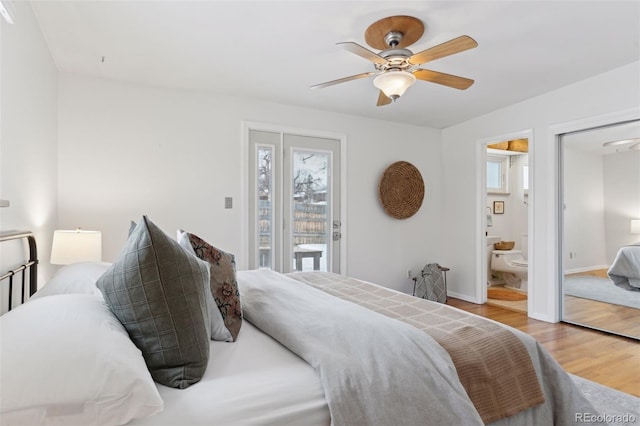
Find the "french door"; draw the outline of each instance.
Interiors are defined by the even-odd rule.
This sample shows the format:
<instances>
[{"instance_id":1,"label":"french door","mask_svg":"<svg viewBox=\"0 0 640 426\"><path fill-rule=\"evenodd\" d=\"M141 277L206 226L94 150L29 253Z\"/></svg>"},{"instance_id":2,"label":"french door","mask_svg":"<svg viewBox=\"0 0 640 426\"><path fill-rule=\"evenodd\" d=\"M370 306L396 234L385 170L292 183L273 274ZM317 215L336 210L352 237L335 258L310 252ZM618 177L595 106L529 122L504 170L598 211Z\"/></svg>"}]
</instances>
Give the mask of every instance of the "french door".
<instances>
[{"instance_id":1,"label":"french door","mask_svg":"<svg viewBox=\"0 0 640 426\"><path fill-rule=\"evenodd\" d=\"M284 272L317 270L335 272L340 272L340 241L341 235L340 208L340 140L261 130L249 130L249 150L250 154L249 169L249 240L250 254L249 265L251 269L264 268Z\"/></svg>"}]
</instances>

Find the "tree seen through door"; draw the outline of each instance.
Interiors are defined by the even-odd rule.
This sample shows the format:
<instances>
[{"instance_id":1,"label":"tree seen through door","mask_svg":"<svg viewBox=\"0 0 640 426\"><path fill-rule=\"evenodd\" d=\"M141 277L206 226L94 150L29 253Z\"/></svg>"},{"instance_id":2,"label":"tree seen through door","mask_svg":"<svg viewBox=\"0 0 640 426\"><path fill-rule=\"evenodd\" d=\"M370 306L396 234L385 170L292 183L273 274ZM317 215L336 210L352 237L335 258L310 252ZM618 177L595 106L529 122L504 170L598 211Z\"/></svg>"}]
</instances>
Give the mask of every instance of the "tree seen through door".
<instances>
[{"instance_id":1,"label":"tree seen through door","mask_svg":"<svg viewBox=\"0 0 640 426\"><path fill-rule=\"evenodd\" d=\"M294 270L327 270L326 264L328 215L327 214L327 195L329 156L325 153L294 150L293 155L292 193L293 227L293 262ZM258 151L258 184L260 243L261 250L260 267L271 268L271 258L270 251L272 236L271 231L272 199L273 187L272 159L273 151L267 147L261 147Z\"/></svg>"}]
</instances>

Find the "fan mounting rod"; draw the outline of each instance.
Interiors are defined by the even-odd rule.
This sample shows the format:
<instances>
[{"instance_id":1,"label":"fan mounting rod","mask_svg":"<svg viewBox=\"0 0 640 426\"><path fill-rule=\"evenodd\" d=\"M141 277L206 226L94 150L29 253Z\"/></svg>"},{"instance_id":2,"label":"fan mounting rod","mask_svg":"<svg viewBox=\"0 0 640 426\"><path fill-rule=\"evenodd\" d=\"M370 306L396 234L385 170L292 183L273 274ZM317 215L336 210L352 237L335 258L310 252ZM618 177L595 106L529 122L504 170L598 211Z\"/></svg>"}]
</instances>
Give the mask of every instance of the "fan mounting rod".
<instances>
[{"instance_id":1,"label":"fan mounting rod","mask_svg":"<svg viewBox=\"0 0 640 426\"><path fill-rule=\"evenodd\" d=\"M391 31L385 35L384 40L387 46L391 48L398 46L403 37L403 33L398 31Z\"/></svg>"},{"instance_id":2,"label":"fan mounting rod","mask_svg":"<svg viewBox=\"0 0 640 426\"><path fill-rule=\"evenodd\" d=\"M378 20L369 26L365 32L365 39L370 46L382 50L378 55L386 59L386 63L374 63L375 69L382 72L393 70L402 71L409 71L412 66L407 60L414 54L411 50L405 48L419 39L422 35L424 31L424 25L419 19L409 16L399 15L401 16L392 16Z\"/></svg>"}]
</instances>

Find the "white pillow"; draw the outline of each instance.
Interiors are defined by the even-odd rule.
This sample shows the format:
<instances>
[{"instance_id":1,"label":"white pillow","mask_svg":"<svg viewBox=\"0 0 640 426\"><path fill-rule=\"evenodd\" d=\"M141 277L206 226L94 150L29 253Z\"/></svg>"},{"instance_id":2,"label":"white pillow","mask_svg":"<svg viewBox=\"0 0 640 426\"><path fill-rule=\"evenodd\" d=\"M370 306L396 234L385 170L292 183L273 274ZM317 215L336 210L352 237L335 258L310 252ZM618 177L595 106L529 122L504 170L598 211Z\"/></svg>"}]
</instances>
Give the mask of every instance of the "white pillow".
<instances>
[{"instance_id":1,"label":"white pillow","mask_svg":"<svg viewBox=\"0 0 640 426\"><path fill-rule=\"evenodd\" d=\"M122 425L135 418L148 416L162 411L163 403L139 349L133 344L125 330L104 302L97 300L94 295L78 294L64 294L31 300L0 317L0 379L2 394L0 400L0 424L5 425Z\"/></svg>"},{"instance_id":2,"label":"white pillow","mask_svg":"<svg viewBox=\"0 0 640 426\"><path fill-rule=\"evenodd\" d=\"M208 307L211 326L211 339L218 341L222 341L233 342L233 338L230 332L226 327L220 310L211 292L211 289L207 285L206 300ZM177 241L187 252L196 257L196 254L188 238L188 234L181 230L177 230Z\"/></svg>"},{"instance_id":3,"label":"white pillow","mask_svg":"<svg viewBox=\"0 0 640 426\"><path fill-rule=\"evenodd\" d=\"M81 262L63 266L59 269L48 283L31 296L31 299L59 294L94 294L99 300L104 300L101 292L96 286L96 281L101 277L111 264L102 262Z\"/></svg>"}]
</instances>

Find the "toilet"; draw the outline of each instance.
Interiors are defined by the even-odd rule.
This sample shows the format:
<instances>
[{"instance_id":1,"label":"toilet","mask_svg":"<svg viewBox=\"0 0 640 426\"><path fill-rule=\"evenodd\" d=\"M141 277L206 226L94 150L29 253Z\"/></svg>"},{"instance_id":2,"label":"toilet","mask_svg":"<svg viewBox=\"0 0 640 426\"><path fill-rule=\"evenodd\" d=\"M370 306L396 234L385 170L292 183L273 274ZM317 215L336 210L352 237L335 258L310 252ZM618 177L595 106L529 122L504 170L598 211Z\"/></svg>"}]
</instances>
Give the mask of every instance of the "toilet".
<instances>
[{"instance_id":1,"label":"toilet","mask_svg":"<svg viewBox=\"0 0 640 426\"><path fill-rule=\"evenodd\" d=\"M513 283L515 284L506 283L505 287L527 292L528 268L528 262L522 250L493 250L491 258L491 270L512 273L519 279L519 283ZM522 234L522 246L526 254L528 246L528 239L526 234Z\"/></svg>"}]
</instances>

